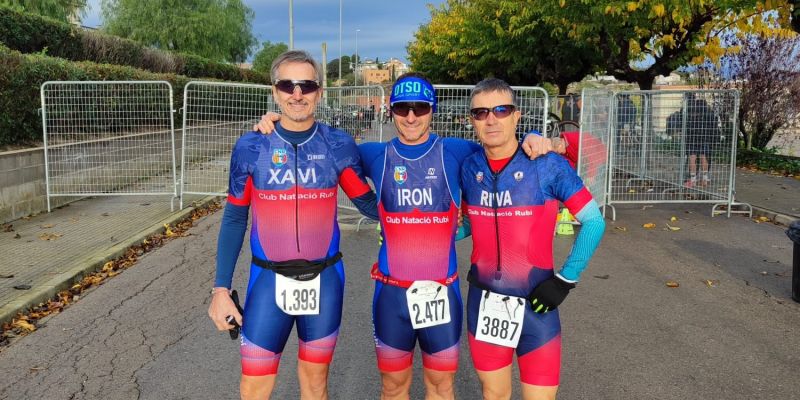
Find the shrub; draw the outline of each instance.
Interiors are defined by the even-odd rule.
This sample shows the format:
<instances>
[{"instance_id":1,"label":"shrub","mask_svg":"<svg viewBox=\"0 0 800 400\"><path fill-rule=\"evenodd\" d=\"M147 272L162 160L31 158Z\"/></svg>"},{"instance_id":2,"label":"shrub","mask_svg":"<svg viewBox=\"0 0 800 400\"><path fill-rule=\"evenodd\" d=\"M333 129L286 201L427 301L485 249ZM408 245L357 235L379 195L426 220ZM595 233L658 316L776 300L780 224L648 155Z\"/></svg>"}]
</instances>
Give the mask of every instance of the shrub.
<instances>
[{"instance_id":1,"label":"shrub","mask_svg":"<svg viewBox=\"0 0 800 400\"><path fill-rule=\"evenodd\" d=\"M74 61L88 61L106 64L125 65L157 73L170 73L198 78L212 78L233 81L260 83L270 82L267 74L241 69L233 65L217 62L194 55L174 53L146 47L131 40L81 28L33 14L19 12L6 7L0 7L0 41L10 48L25 53L41 53Z\"/></svg>"},{"instance_id":2,"label":"shrub","mask_svg":"<svg viewBox=\"0 0 800 400\"><path fill-rule=\"evenodd\" d=\"M190 79L185 76L170 74L158 74L129 67L88 62L72 62L59 58L42 55L26 55L0 45L0 145L16 144L20 145L29 144L40 141L42 133L41 116L38 111L41 106L40 87L45 81L130 80L151 80L168 81L173 85L174 109L181 108L183 88ZM179 121L176 117L176 128Z\"/></svg>"}]
</instances>

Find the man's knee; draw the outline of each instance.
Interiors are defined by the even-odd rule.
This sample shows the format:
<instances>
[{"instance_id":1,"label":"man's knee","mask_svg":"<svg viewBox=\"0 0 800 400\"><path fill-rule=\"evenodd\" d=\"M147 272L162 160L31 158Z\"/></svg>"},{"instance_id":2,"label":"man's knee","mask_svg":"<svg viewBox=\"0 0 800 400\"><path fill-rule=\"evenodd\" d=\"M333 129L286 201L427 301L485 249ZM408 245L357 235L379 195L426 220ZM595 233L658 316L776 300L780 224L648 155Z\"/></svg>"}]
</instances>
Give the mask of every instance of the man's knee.
<instances>
[{"instance_id":1,"label":"man's knee","mask_svg":"<svg viewBox=\"0 0 800 400\"><path fill-rule=\"evenodd\" d=\"M455 372L449 372L437 371L425 369L424 377L428 394L428 398L445 399L454 399L454 380Z\"/></svg>"},{"instance_id":2,"label":"man's knee","mask_svg":"<svg viewBox=\"0 0 800 400\"><path fill-rule=\"evenodd\" d=\"M501 385L490 385L484 384L482 389L484 400L506 400L510 399L512 394L512 390L511 386Z\"/></svg>"},{"instance_id":3,"label":"man's knee","mask_svg":"<svg viewBox=\"0 0 800 400\"><path fill-rule=\"evenodd\" d=\"M254 399L268 399L271 393L274 383L275 375L257 376L251 376L243 375L240 384L240 391L241 399L245 400Z\"/></svg>"},{"instance_id":4,"label":"man's knee","mask_svg":"<svg viewBox=\"0 0 800 400\"><path fill-rule=\"evenodd\" d=\"M410 389L412 378L411 371L410 368L404 371L388 373L382 373L382 394L390 398L403 395L408 393Z\"/></svg>"},{"instance_id":5,"label":"man's knee","mask_svg":"<svg viewBox=\"0 0 800 400\"><path fill-rule=\"evenodd\" d=\"M329 366L328 364L321 364L301 361L298 364L298 374L303 387L313 393L324 393L327 389L327 382Z\"/></svg>"}]
</instances>

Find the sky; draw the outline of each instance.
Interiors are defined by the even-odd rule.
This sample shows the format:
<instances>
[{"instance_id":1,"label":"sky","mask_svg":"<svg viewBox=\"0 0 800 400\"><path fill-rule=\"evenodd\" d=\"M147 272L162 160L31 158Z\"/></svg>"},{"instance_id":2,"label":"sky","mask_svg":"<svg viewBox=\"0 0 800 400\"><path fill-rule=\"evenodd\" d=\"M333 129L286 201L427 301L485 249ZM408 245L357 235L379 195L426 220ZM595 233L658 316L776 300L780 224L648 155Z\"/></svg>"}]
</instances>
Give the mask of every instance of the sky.
<instances>
[{"instance_id":1,"label":"sky","mask_svg":"<svg viewBox=\"0 0 800 400\"><path fill-rule=\"evenodd\" d=\"M382 61L395 57L407 62L406 46L413 38L413 34L421 24L427 23L430 19L430 14L427 4L440 5L444 0L342 0L342 54L347 55L356 53L356 32L358 28L358 52L362 59L373 59L377 57ZM339 0L293 0L294 35L294 48L308 50L317 60L322 61L321 42L327 42L328 61L339 58ZM264 41L289 43L289 0L242 0L254 11L253 32L259 43L258 50ZM82 22L84 26L95 27L102 25L100 13L100 0L89 0L87 10Z\"/></svg>"}]
</instances>

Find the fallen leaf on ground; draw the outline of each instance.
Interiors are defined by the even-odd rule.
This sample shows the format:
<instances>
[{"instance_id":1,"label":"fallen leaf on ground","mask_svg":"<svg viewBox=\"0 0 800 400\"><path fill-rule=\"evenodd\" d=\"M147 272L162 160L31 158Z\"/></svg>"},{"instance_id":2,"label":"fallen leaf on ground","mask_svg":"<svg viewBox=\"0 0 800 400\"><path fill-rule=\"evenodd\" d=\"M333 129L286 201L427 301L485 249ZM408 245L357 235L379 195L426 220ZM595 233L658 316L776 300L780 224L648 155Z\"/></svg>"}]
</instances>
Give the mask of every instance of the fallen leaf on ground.
<instances>
[{"instance_id":1,"label":"fallen leaf on ground","mask_svg":"<svg viewBox=\"0 0 800 400\"><path fill-rule=\"evenodd\" d=\"M650 229L657 227L655 223L645 223L644 225L643 223L643 228Z\"/></svg>"},{"instance_id":2,"label":"fallen leaf on ground","mask_svg":"<svg viewBox=\"0 0 800 400\"><path fill-rule=\"evenodd\" d=\"M32 332L36 330L36 326L26 321L21 319L17 319L12 322L12 327L18 328L28 332Z\"/></svg>"},{"instance_id":3,"label":"fallen leaf on ground","mask_svg":"<svg viewBox=\"0 0 800 400\"><path fill-rule=\"evenodd\" d=\"M171 229L170 225L168 224L164 224L165 232L165 236L170 237L176 236L175 235L175 234Z\"/></svg>"},{"instance_id":4,"label":"fallen leaf on ground","mask_svg":"<svg viewBox=\"0 0 800 400\"><path fill-rule=\"evenodd\" d=\"M609 279L610 277L611 276L607 274L605 275L596 275L593 277L600 279Z\"/></svg>"},{"instance_id":5,"label":"fallen leaf on ground","mask_svg":"<svg viewBox=\"0 0 800 400\"><path fill-rule=\"evenodd\" d=\"M679 283L675 281L668 281L665 283L667 287L672 288L677 288L679 287Z\"/></svg>"},{"instance_id":6,"label":"fallen leaf on ground","mask_svg":"<svg viewBox=\"0 0 800 400\"><path fill-rule=\"evenodd\" d=\"M63 236L63 234L44 232L46 233L43 233L38 236L40 240L47 241L57 240L59 238Z\"/></svg>"},{"instance_id":7,"label":"fallen leaf on ground","mask_svg":"<svg viewBox=\"0 0 800 400\"><path fill-rule=\"evenodd\" d=\"M774 264L780 264L780 261L778 260L770 260L764 259L763 262Z\"/></svg>"},{"instance_id":8,"label":"fallen leaf on ground","mask_svg":"<svg viewBox=\"0 0 800 400\"><path fill-rule=\"evenodd\" d=\"M666 224L667 228L672 231L678 231L682 228L676 226L672 226L668 224Z\"/></svg>"},{"instance_id":9,"label":"fallen leaf on ground","mask_svg":"<svg viewBox=\"0 0 800 400\"><path fill-rule=\"evenodd\" d=\"M42 367L34 366L36 367L31 367L30 370L32 372L37 372L45 369L46 368Z\"/></svg>"},{"instance_id":10,"label":"fallen leaf on ground","mask_svg":"<svg viewBox=\"0 0 800 400\"><path fill-rule=\"evenodd\" d=\"M107 272L112 271L114 266L114 262L112 261L108 261L110 262L105 263L101 270L103 272Z\"/></svg>"},{"instance_id":11,"label":"fallen leaf on ground","mask_svg":"<svg viewBox=\"0 0 800 400\"><path fill-rule=\"evenodd\" d=\"M622 226L618 226L614 228L617 230L619 230L625 232L627 231L627 228Z\"/></svg>"},{"instance_id":12,"label":"fallen leaf on ground","mask_svg":"<svg viewBox=\"0 0 800 400\"><path fill-rule=\"evenodd\" d=\"M31 289L31 285L25 284L21 284L13 287L14 289L19 290L27 290Z\"/></svg>"},{"instance_id":13,"label":"fallen leaf on ground","mask_svg":"<svg viewBox=\"0 0 800 400\"><path fill-rule=\"evenodd\" d=\"M757 223L761 223L770 221L769 217L761 216L753 220Z\"/></svg>"},{"instance_id":14,"label":"fallen leaf on ground","mask_svg":"<svg viewBox=\"0 0 800 400\"><path fill-rule=\"evenodd\" d=\"M16 239L20 239L21 237L22 236L18 233L12 238Z\"/></svg>"},{"instance_id":15,"label":"fallen leaf on ground","mask_svg":"<svg viewBox=\"0 0 800 400\"><path fill-rule=\"evenodd\" d=\"M767 276L768 274L768 272L766 271L762 271L759 273L763 276Z\"/></svg>"},{"instance_id":16,"label":"fallen leaf on ground","mask_svg":"<svg viewBox=\"0 0 800 400\"><path fill-rule=\"evenodd\" d=\"M705 283L707 287L714 287L718 285L719 284L719 280L704 280L703 282Z\"/></svg>"},{"instance_id":17,"label":"fallen leaf on ground","mask_svg":"<svg viewBox=\"0 0 800 400\"><path fill-rule=\"evenodd\" d=\"M12 274L8 275L0 275L0 279L9 279L14 277L14 275Z\"/></svg>"},{"instance_id":18,"label":"fallen leaf on ground","mask_svg":"<svg viewBox=\"0 0 800 400\"><path fill-rule=\"evenodd\" d=\"M49 229L54 227L54 225L52 224L45 224L38 226L42 229Z\"/></svg>"},{"instance_id":19,"label":"fallen leaf on ground","mask_svg":"<svg viewBox=\"0 0 800 400\"><path fill-rule=\"evenodd\" d=\"M678 220L678 218L674 216L673 215L670 219L671 222L674 222Z\"/></svg>"},{"instance_id":20,"label":"fallen leaf on ground","mask_svg":"<svg viewBox=\"0 0 800 400\"><path fill-rule=\"evenodd\" d=\"M636 190L632 189L631 189L627 192L630 193L636 193Z\"/></svg>"},{"instance_id":21,"label":"fallen leaf on ground","mask_svg":"<svg viewBox=\"0 0 800 400\"><path fill-rule=\"evenodd\" d=\"M10 232L14 231L13 226L12 224L5 224L1 226L3 227L2 228L3 232Z\"/></svg>"},{"instance_id":22,"label":"fallen leaf on ground","mask_svg":"<svg viewBox=\"0 0 800 400\"><path fill-rule=\"evenodd\" d=\"M106 212L104 213L102 213L101 216L108 217L106 216L110 216L110 214Z\"/></svg>"}]
</instances>

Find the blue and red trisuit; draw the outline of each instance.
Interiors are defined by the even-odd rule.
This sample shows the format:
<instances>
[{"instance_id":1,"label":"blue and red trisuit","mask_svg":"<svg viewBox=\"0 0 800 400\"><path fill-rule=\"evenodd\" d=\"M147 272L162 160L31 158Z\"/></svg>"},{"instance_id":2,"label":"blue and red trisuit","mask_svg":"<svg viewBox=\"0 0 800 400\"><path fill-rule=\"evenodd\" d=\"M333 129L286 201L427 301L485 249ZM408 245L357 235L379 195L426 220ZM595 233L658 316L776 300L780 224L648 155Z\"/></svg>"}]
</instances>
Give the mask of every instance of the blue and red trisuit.
<instances>
[{"instance_id":1,"label":"blue and red trisuit","mask_svg":"<svg viewBox=\"0 0 800 400\"><path fill-rule=\"evenodd\" d=\"M585 208L593 208L592 215L598 214L596 204L578 176L563 157L552 152L530 161L519 149L504 167L491 168L485 154L475 154L466 160L460 173L466 213L470 222L473 239L470 274L470 285L467 303L467 318L470 348L475 368L480 371L493 371L510 365L515 351L518 357L522 382L530 385L549 386L558 385L560 369L561 331L558 309L540 315L534 312L527 299L532 290L543 281L553 277L553 240L559 201L563 202L573 215L577 215ZM570 275L566 280L576 280L580 271L564 267L560 275Z\"/></svg>"},{"instance_id":2,"label":"blue and red trisuit","mask_svg":"<svg viewBox=\"0 0 800 400\"><path fill-rule=\"evenodd\" d=\"M252 132L245 133L237 142L232 153L228 202L237 206L249 206L252 214L251 242L252 260L243 318L243 330L241 350L243 374L256 376L275 374L287 339L295 322L299 339L299 359L317 363L330 363L337 339L341 318L344 283L344 274L339 247L340 234L337 222L337 185L341 185L348 197L355 198L371 190L360 176L360 160L354 140L345 132L317 123L314 132L302 143L292 144L279 134L265 135Z\"/></svg>"},{"instance_id":3,"label":"blue and red trisuit","mask_svg":"<svg viewBox=\"0 0 800 400\"><path fill-rule=\"evenodd\" d=\"M458 349L462 320L462 302L459 290L454 239L457 228L458 208L458 182L448 182L448 174L454 179L460 161L445 162L445 142L432 134L432 144L427 152L414 159L403 157L395 146L404 146L395 139L385 145L382 167L369 168L379 194L378 210L384 238L372 276L376 283L373 305L374 330L379 370L386 372L395 372L411 367L415 342L419 341L425 368L442 371L455 371L458 364ZM446 165L453 167L452 175L446 172Z\"/></svg>"}]
</instances>

